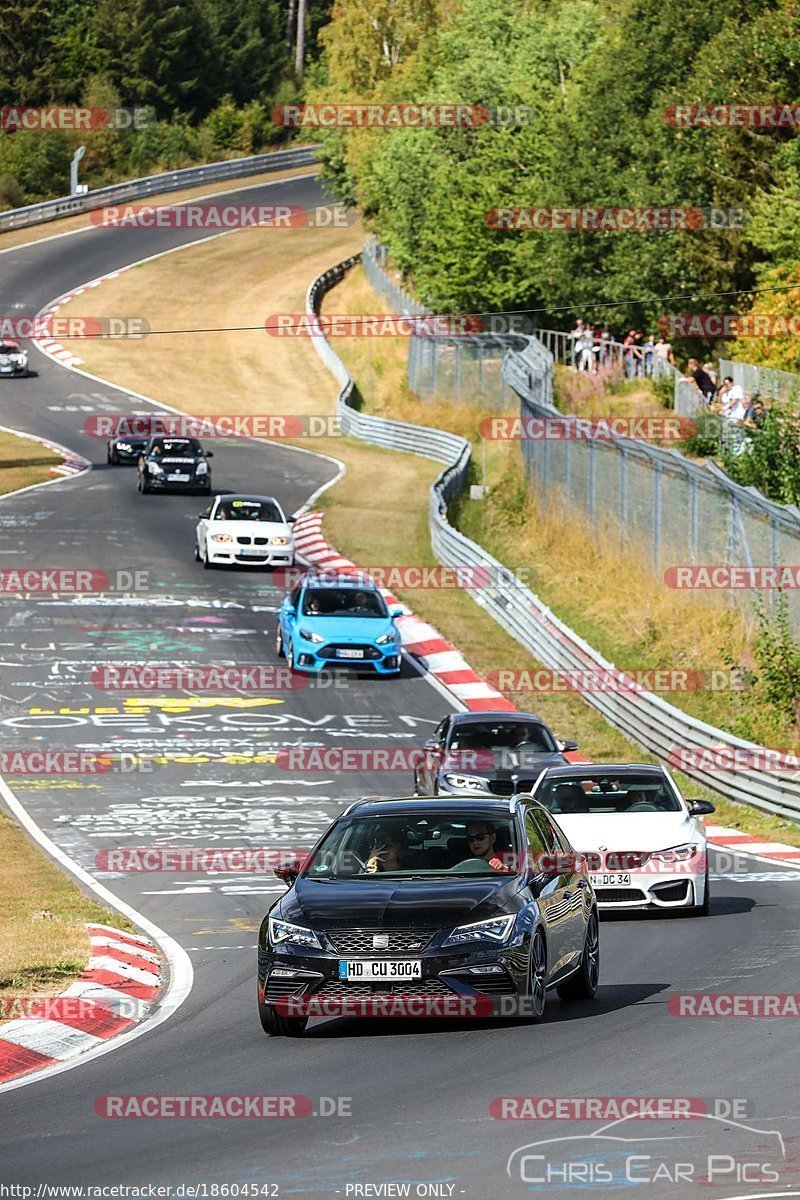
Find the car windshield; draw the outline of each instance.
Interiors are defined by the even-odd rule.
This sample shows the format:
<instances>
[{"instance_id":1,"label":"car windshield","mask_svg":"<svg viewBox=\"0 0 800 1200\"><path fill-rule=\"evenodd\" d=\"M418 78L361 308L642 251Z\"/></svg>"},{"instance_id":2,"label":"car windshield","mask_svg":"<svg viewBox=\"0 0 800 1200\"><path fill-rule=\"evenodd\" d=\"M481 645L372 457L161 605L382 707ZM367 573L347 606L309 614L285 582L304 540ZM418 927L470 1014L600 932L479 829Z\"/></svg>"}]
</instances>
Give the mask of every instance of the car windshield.
<instances>
[{"instance_id":1,"label":"car windshield","mask_svg":"<svg viewBox=\"0 0 800 1200\"><path fill-rule=\"evenodd\" d=\"M203 452L200 444L194 439L165 439L154 442L150 452L155 457L167 456L172 457L197 457Z\"/></svg>"},{"instance_id":2,"label":"car windshield","mask_svg":"<svg viewBox=\"0 0 800 1200\"><path fill-rule=\"evenodd\" d=\"M545 779L536 793L536 798L555 815L588 814L627 814L681 811L681 805L665 779L649 774L606 775L601 773L583 774L566 779L562 778Z\"/></svg>"},{"instance_id":3,"label":"car windshield","mask_svg":"<svg viewBox=\"0 0 800 1200\"><path fill-rule=\"evenodd\" d=\"M454 725L446 748L450 751L510 751L521 750L536 753L557 751L557 746L547 727L537 722L489 720Z\"/></svg>"},{"instance_id":4,"label":"car windshield","mask_svg":"<svg viewBox=\"0 0 800 1200\"><path fill-rule=\"evenodd\" d=\"M284 519L275 502L268 499L250 498L223 499L219 504L215 516L215 520L232 520L283 523Z\"/></svg>"},{"instance_id":5,"label":"car windshield","mask_svg":"<svg viewBox=\"0 0 800 1200\"><path fill-rule=\"evenodd\" d=\"M381 593L373 590L363 591L352 588L310 588L305 590L302 601L301 611L304 616L352 617L356 618L373 617L387 618L388 612Z\"/></svg>"},{"instance_id":6,"label":"car windshield","mask_svg":"<svg viewBox=\"0 0 800 1200\"><path fill-rule=\"evenodd\" d=\"M304 870L304 875L314 880L367 879L383 876L449 878L465 874L491 876L515 871L518 847L512 818L492 815L488 818L456 806L456 812L420 814L402 817L357 815L339 821L320 845Z\"/></svg>"}]
</instances>

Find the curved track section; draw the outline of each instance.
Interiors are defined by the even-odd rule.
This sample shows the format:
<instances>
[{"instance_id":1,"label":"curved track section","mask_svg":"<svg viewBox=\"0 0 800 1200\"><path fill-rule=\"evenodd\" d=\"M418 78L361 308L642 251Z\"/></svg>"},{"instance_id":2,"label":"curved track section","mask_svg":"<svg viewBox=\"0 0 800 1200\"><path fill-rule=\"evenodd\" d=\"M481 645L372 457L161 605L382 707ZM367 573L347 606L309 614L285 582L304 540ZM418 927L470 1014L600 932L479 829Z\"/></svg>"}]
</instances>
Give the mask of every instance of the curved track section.
<instances>
[{"instance_id":1,"label":"curved track section","mask_svg":"<svg viewBox=\"0 0 800 1200\"><path fill-rule=\"evenodd\" d=\"M4 747L102 749L144 756L153 769L93 778L11 778L8 783L29 816L62 851L181 946L194 965L194 987L172 1017L102 1057L0 1096L0 1181L34 1188L61 1185L171 1187L205 1185L195 1196L224 1196L223 1185L248 1185L258 1196L496 1196L608 1194L619 1189L632 1154L651 1198L708 1195L697 1179L673 1178L677 1164L725 1154L731 1168L714 1179L716 1197L791 1190L797 1171L796 1024L789 1020L681 1020L669 1014L668 999L674 992L792 992L796 989L799 875L752 864L752 872L715 878L715 910L708 920L605 920L602 931L603 970L598 1004L551 1007L544 1025L339 1020L313 1025L302 1040L266 1040L255 1017L255 929L281 884L268 875L114 874L97 866L101 850L153 844L204 847L306 845L342 806L360 794L407 789L408 779L381 775L286 774L269 759L279 747L311 741L321 745L415 745L437 722L447 701L412 671L397 681L354 681L345 689L309 687L264 697L146 697L98 692L91 684L91 666L103 662L272 663L278 594L267 576L202 571L190 556L197 497L138 496L132 471L107 469L103 447L80 432L88 412L129 412L133 404L118 388L86 380L36 355L37 378L3 387L5 424L60 441L95 464L91 473L0 502L0 554L3 566L55 566L144 573L132 595L3 597L0 651L0 732ZM32 315L58 294L148 255L199 239L193 231L96 229L10 251L0 258L2 311ZM646 1121L596 1134L602 1121L517 1122L489 1116L494 1096L589 1097L629 1095L740 1099L739 1121ZM95 1104L106 1094L306 1094L316 1115L297 1119L117 1119L99 1116ZM218 487L274 491L291 512L334 476L335 465L280 445L218 443L213 476ZM263 198L308 206L323 199L316 180L270 184ZM586 1136L562 1149L515 1151L535 1141ZM539 1183L544 1154L568 1164L560 1176Z\"/></svg>"}]
</instances>

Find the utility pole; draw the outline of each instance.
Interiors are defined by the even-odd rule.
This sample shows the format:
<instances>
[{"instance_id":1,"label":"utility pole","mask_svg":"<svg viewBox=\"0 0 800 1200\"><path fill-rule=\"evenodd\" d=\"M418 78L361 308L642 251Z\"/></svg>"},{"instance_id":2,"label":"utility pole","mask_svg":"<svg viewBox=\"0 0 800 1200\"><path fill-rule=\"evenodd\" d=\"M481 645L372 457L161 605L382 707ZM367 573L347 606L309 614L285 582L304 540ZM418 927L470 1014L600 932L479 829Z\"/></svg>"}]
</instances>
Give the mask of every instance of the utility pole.
<instances>
[{"instance_id":1,"label":"utility pole","mask_svg":"<svg viewBox=\"0 0 800 1200\"><path fill-rule=\"evenodd\" d=\"M296 44L295 67L295 75L298 80L302 78L304 63L305 37L306 10L307 0L296 0L297 4L297 25Z\"/></svg>"}]
</instances>

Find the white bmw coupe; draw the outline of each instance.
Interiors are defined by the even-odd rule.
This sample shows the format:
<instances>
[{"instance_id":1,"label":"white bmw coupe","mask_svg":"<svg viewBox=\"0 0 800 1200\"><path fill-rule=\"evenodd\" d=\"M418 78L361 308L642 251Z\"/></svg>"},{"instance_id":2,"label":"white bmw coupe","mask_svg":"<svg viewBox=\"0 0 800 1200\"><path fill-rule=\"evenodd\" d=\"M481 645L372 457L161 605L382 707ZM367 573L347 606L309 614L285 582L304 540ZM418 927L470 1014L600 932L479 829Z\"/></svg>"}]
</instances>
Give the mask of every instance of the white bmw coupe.
<instances>
[{"instance_id":1,"label":"white bmw coupe","mask_svg":"<svg viewBox=\"0 0 800 1200\"><path fill-rule=\"evenodd\" d=\"M545 769L537 779L531 794L550 811L573 847L585 855L590 880L601 909L680 909L693 914L708 914L710 901L706 831L702 817L715 811L709 800L685 800L667 769L657 765L574 764Z\"/></svg>"},{"instance_id":2,"label":"white bmw coupe","mask_svg":"<svg viewBox=\"0 0 800 1200\"><path fill-rule=\"evenodd\" d=\"M293 519L286 517L278 501L272 497L238 494L218 495L207 510L200 514L196 528L195 558L207 568L218 565L242 564L251 566L288 567L294 565L295 549L292 527Z\"/></svg>"}]
</instances>

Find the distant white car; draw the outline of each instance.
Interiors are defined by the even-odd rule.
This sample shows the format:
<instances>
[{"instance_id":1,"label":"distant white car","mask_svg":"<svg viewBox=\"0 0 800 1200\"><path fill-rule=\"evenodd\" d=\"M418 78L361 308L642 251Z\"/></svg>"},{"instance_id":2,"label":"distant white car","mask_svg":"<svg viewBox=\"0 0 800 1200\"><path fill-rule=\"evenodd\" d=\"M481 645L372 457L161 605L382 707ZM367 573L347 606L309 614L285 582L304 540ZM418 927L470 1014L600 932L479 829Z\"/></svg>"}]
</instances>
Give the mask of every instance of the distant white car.
<instances>
[{"instance_id":1,"label":"distant white car","mask_svg":"<svg viewBox=\"0 0 800 1200\"><path fill-rule=\"evenodd\" d=\"M22 349L17 342L9 340L0 340L0 376L23 377L29 375L28 358L27 351Z\"/></svg>"},{"instance_id":2,"label":"distant white car","mask_svg":"<svg viewBox=\"0 0 800 1200\"><path fill-rule=\"evenodd\" d=\"M532 794L552 814L573 847L586 856L589 877L601 909L681 909L698 915L709 912L707 837L702 816L715 812L714 805L704 800L685 800L667 769L656 765L624 764L573 764L544 770L533 787Z\"/></svg>"},{"instance_id":3,"label":"distant white car","mask_svg":"<svg viewBox=\"0 0 800 1200\"><path fill-rule=\"evenodd\" d=\"M237 494L217 496L207 510L200 514L196 528L195 558L206 566L242 564L268 567L294 565L295 549L291 518L287 518L277 500L272 497Z\"/></svg>"}]
</instances>

